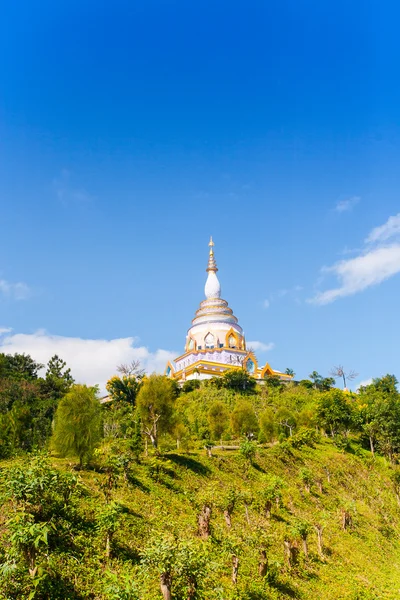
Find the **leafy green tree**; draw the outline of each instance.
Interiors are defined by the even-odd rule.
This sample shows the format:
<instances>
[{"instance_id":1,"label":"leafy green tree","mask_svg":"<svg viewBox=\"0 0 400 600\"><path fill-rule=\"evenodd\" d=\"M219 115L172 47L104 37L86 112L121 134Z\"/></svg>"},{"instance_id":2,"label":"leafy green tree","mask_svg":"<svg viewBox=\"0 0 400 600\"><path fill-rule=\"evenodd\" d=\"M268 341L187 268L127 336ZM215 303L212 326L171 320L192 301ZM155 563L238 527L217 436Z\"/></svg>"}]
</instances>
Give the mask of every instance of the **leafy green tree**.
<instances>
[{"instance_id":1,"label":"leafy green tree","mask_svg":"<svg viewBox=\"0 0 400 600\"><path fill-rule=\"evenodd\" d=\"M222 383L225 388L234 390L239 392L246 393L251 393L255 391L256 385L256 381L246 370L242 369L233 369L225 372L222 378Z\"/></svg>"},{"instance_id":2,"label":"leafy green tree","mask_svg":"<svg viewBox=\"0 0 400 600\"><path fill-rule=\"evenodd\" d=\"M8 377L18 379L32 380L38 378L38 372L45 366L34 361L30 355L16 353L13 355L0 354L0 378L4 378Z\"/></svg>"},{"instance_id":3,"label":"leafy green tree","mask_svg":"<svg viewBox=\"0 0 400 600\"><path fill-rule=\"evenodd\" d=\"M348 401L348 396L339 389L335 389L322 394L317 403L317 421L323 428L326 432L330 432L333 437L339 433L346 432L351 428L354 423L354 415L352 407Z\"/></svg>"},{"instance_id":4,"label":"leafy green tree","mask_svg":"<svg viewBox=\"0 0 400 600\"><path fill-rule=\"evenodd\" d=\"M201 381L196 379L192 379L185 382L182 387L182 392L184 393L188 393L192 391L201 387Z\"/></svg>"},{"instance_id":5,"label":"leafy green tree","mask_svg":"<svg viewBox=\"0 0 400 600\"><path fill-rule=\"evenodd\" d=\"M42 390L44 394L53 398L58 399L67 393L73 384L74 380L71 374L71 370L67 366L66 362L61 359L58 355L54 355L48 362L47 369L44 380L42 380Z\"/></svg>"},{"instance_id":6,"label":"leafy green tree","mask_svg":"<svg viewBox=\"0 0 400 600\"><path fill-rule=\"evenodd\" d=\"M265 378L265 384L270 388L282 389L282 383L279 377L280 376L272 375L266 375Z\"/></svg>"},{"instance_id":7,"label":"leafy green tree","mask_svg":"<svg viewBox=\"0 0 400 600\"><path fill-rule=\"evenodd\" d=\"M111 503L106 505L104 509L100 513L97 518L97 526L102 535L104 535L106 540L105 547L105 555L108 560L111 555L111 545L112 539L119 525L121 513L122 513L123 509L121 505L112 501Z\"/></svg>"},{"instance_id":8,"label":"leafy green tree","mask_svg":"<svg viewBox=\"0 0 400 600\"><path fill-rule=\"evenodd\" d=\"M257 417L251 403L244 400L239 400L234 409L231 416L231 425L233 433L238 436L245 435L249 440L257 434L259 427Z\"/></svg>"},{"instance_id":9,"label":"leafy green tree","mask_svg":"<svg viewBox=\"0 0 400 600\"><path fill-rule=\"evenodd\" d=\"M172 600L173 597L191 600L202 597L200 594L206 570L208 559L207 547L201 542L194 542L183 540L179 541L171 536L166 535L155 537L143 553L143 565L146 570L156 571L159 576L161 594L164 600Z\"/></svg>"},{"instance_id":10,"label":"leafy green tree","mask_svg":"<svg viewBox=\"0 0 400 600\"><path fill-rule=\"evenodd\" d=\"M279 428L279 431L286 436L292 436L297 424L296 419L292 411L284 407L282 407L276 412L275 417L275 421Z\"/></svg>"},{"instance_id":11,"label":"leafy green tree","mask_svg":"<svg viewBox=\"0 0 400 600\"><path fill-rule=\"evenodd\" d=\"M266 408L260 415L259 422L260 420L260 427L259 442L269 442L273 440L275 435L275 416L273 410L270 408Z\"/></svg>"},{"instance_id":12,"label":"leafy green tree","mask_svg":"<svg viewBox=\"0 0 400 600\"><path fill-rule=\"evenodd\" d=\"M94 450L100 442L102 434L101 427L102 423L101 414L101 406L96 395L96 389L85 385L74 385L68 393L61 399L56 412L54 429L51 441L52 448L62 456L75 456L79 458L80 467L91 458Z\"/></svg>"},{"instance_id":13,"label":"leafy green tree","mask_svg":"<svg viewBox=\"0 0 400 600\"><path fill-rule=\"evenodd\" d=\"M273 505L274 503L278 509L282 502L282 490L284 486L284 481L279 477L270 475L265 477L262 487L257 498L257 504L261 507L267 518L270 518Z\"/></svg>"},{"instance_id":14,"label":"leafy green tree","mask_svg":"<svg viewBox=\"0 0 400 600\"><path fill-rule=\"evenodd\" d=\"M210 434L214 440L220 439L227 430L229 426L229 417L227 408L225 404L221 401L215 400L211 405L208 411L208 419Z\"/></svg>"},{"instance_id":15,"label":"leafy green tree","mask_svg":"<svg viewBox=\"0 0 400 600\"><path fill-rule=\"evenodd\" d=\"M239 449L239 453L251 464L253 464L257 452L257 448L256 443L247 439L246 439L241 442Z\"/></svg>"},{"instance_id":16,"label":"leafy green tree","mask_svg":"<svg viewBox=\"0 0 400 600\"><path fill-rule=\"evenodd\" d=\"M142 421L144 433L149 437L154 448L157 448L159 436L162 433L171 431L174 424L174 406L176 395L175 387L169 378L159 375L154 374L149 377L144 379L137 397L137 407L138 413Z\"/></svg>"},{"instance_id":17,"label":"leafy green tree","mask_svg":"<svg viewBox=\"0 0 400 600\"><path fill-rule=\"evenodd\" d=\"M289 375L294 378L295 374L294 370L290 368L286 368L285 370L285 374Z\"/></svg>"},{"instance_id":18,"label":"leafy green tree","mask_svg":"<svg viewBox=\"0 0 400 600\"><path fill-rule=\"evenodd\" d=\"M107 382L106 387L108 393L111 399L116 402L122 402L130 404L131 406L135 406L136 398L140 388L141 382L142 380L133 375L122 375L122 377L114 376Z\"/></svg>"},{"instance_id":19,"label":"leafy green tree","mask_svg":"<svg viewBox=\"0 0 400 600\"><path fill-rule=\"evenodd\" d=\"M309 376L310 378L313 382L313 386L314 388L322 391L326 391L330 389L335 383L335 379L333 377L329 377L325 378L318 373L317 371L313 371Z\"/></svg>"}]
</instances>

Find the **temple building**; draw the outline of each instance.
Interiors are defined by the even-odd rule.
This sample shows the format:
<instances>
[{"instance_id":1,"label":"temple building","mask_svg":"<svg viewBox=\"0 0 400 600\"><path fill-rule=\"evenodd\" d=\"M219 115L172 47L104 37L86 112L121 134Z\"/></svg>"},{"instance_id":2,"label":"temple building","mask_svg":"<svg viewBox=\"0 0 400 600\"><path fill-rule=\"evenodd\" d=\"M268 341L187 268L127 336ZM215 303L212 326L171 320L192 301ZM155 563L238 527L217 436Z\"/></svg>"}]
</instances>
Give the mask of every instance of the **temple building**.
<instances>
[{"instance_id":1,"label":"temple building","mask_svg":"<svg viewBox=\"0 0 400 600\"><path fill-rule=\"evenodd\" d=\"M183 354L167 364L165 374L181 383L191 379L208 379L212 377L221 376L229 369L246 369L248 373L261 382L268 376L277 376L284 381L290 381L292 377L286 374L272 369L268 363L263 366L259 366L255 355L251 348L247 349L244 333L226 300L221 298L221 287L217 275L218 270L214 254L214 244L211 237L207 270L208 275L205 287L205 295L206 299L201 302L186 336L185 350Z\"/></svg>"}]
</instances>

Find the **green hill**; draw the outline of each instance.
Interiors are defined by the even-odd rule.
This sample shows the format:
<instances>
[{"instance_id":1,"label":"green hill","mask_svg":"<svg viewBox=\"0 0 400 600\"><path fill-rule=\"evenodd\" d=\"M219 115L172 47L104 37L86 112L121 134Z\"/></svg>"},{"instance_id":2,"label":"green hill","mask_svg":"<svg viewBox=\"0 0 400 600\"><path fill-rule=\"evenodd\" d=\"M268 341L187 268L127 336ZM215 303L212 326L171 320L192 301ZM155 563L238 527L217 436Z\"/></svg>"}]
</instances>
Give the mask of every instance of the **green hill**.
<instances>
[{"instance_id":1,"label":"green hill","mask_svg":"<svg viewBox=\"0 0 400 600\"><path fill-rule=\"evenodd\" d=\"M138 369L111 378L107 385L111 402L100 405L95 388L75 384L64 362L56 355L49 363L45 377L39 377L40 365L26 355L0 356L0 600L172 600L259 600L284 598L342 600L398 599L400 595L400 397L395 376L387 375L352 394L333 387L334 380L312 373L311 379L285 385L272 376L259 385L245 370L236 370L205 382L187 381L181 390L171 379L156 375L145 377Z\"/></svg>"},{"instance_id":2,"label":"green hill","mask_svg":"<svg viewBox=\"0 0 400 600\"><path fill-rule=\"evenodd\" d=\"M113 461L100 459L96 469L75 473L65 460L50 459L51 465L38 458L28 465L25 459L1 463L2 494L9 493L0 515L3 552L12 556L12 551L25 553L25 561L18 561L2 571L0 598L161 598L159 576L167 568L172 572L172 598L235 598L374 599L397 599L400 595L400 511L388 468L381 457L373 462L368 452L341 452L327 439L311 447L294 448L287 445L259 449L252 465L236 451L218 451L210 458L202 451L181 454L168 452L159 457L144 458L124 472L122 461L118 466L118 452L112 451ZM37 551L30 568L39 567L34 576L28 576L29 555L22 545L30 540L10 541L10 536L19 528L9 519L34 514L37 520L50 523L47 542L37 542ZM263 492L271 482L281 481L272 477L282 479L281 497L273 504L270 517L266 516ZM204 540L198 536L198 516L205 504L211 508L210 537ZM309 524L308 558L304 554L302 541L296 529L303 522ZM189 579L181 565L182 560L196 576L197 595L190 596ZM235 495L229 528L224 516L232 491ZM323 526L323 556L318 552L316 526ZM292 565L285 558L285 540L294 545ZM237 585L232 584L232 555L238 558ZM258 574L264 550L269 565L264 576ZM73 478L65 483L55 479L57 472ZM106 557L107 531L110 538L110 556ZM63 497L65 485L71 487L71 494ZM343 529L344 514L350 523Z\"/></svg>"}]
</instances>

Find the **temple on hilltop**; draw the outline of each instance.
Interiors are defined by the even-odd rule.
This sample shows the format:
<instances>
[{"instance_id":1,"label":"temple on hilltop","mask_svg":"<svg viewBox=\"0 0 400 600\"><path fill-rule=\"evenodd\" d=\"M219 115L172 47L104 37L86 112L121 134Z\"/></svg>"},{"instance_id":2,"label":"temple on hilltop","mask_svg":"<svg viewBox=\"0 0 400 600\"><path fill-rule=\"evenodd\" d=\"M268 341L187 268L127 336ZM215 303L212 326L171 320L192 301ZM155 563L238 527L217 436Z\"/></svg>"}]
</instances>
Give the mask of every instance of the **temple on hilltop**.
<instances>
[{"instance_id":1,"label":"temple on hilltop","mask_svg":"<svg viewBox=\"0 0 400 600\"><path fill-rule=\"evenodd\" d=\"M226 300L221 299L221 287L217 275L218 270L214 254L214 244L211 237L209 244L209 257L207 269L208 276L205 286L205 293L206 299L201 302L186 336L185 352L167 365L165 374L181 383L191 379L207 379L217 376L221 376L228 370L246 369L248 373L261 382L267 376L277 376L283 381L290 381L292 376L273 370L268 363L263 366L259 366L256 356L251 349L247 349L244 333Z\"/></svg>"}]
</instances>

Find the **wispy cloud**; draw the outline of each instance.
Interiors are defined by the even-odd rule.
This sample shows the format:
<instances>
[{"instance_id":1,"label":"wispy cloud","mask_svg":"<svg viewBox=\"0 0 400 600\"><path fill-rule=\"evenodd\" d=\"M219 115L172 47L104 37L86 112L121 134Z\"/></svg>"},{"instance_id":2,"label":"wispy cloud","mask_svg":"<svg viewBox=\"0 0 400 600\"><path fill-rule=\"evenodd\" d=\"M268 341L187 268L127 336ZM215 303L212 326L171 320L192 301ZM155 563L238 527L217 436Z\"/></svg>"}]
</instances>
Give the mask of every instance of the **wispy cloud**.
<instances>
[{"instance_id":1,"label":"wispy cloud","mask_svg":"<svg viewBox=\"0 0 400 600\"><path fill-rule=\"evenodd\" d=\"M272 350L275 346L274 342L266 343L259 341L250 341L248 342L247 343L247 347L255 351L261 351L263 352Z\"/></svg>"},{"instance_id":2,"label":"wispy cloud","mask_svg":"<svg viewBox=\"0 0 400 600\"><path fill-rule=\"evenodd\" d=\"M309 301L315 304L321 305L330 303L341 297L349 296L362 291L367 288L379 284L400 272L400 214L389 218L384 224L373 229L366 238L364 247L356 257L340 261L329 267L324 267L321 271L323 276L333 274L338 280L338 286L324 291L319 291Z\"/></svg>"},{"instance_id":3,"label":"wispy cloud","mask_svg":"<svg viewBox=\"0 0 400 600\"><path fill-rule=\"evenodd\" d=\"M23 300L27 299L30 295L31 291L28 285L21 282L13 283L3 279L0 279L0 293L3 297L7 297L16 300Z\"/></svg>"},{"instance_id":4,"label":"wispy cloud","mask_svg":"<svg viewBox=\"0 0 400 600\"><path fill-rule=\"evenodd\" d=\"M264 309L268 309L270 306L270 301L267 299L266 298L263 302L263 307Z\"/></svg>"},{"instance_id":5,"label":"wispy cloud","mask_svg":"<svg viewBox=\"0 0 400 600\"><path fill-rule=\"evenodd\" d=\"M83 188L75 186L72 181L72 173L67 169L62 169L61 173L53 181L53 187L59 202L65 205L74 204L87 204L94 201L94 197Z\"/></svg>"},{"instance_id":6,"label":"wispy cloud","mask_svg":"<svg viewBox=\"0 0 400 600\"><path fill-rule=\"evenodd\" d=\"M351 211L355 206L357 204L361 201L359 196L353 196L346 199L341 200L336 203L335 210L336 212L341 213Z\"/></svg>"},{"instance_id":7,"label":"wispy cloud","mask_svg":"<svg viewBox=\"0 0 400 600\"><path fill-rule=\"evenodd\" d=\"M0 327L0 335L3 335L12 331L12 328L4 327Z\"/></svg>"},{"instance_id":8,"label":"wispy cloud","mask_svg":"<svg viewBox=\"0 0 400 600\"><path fill-rule=\"evenodd\" d=\"M400 236L400 212L397 215L389 217L389 219L384 224L373 229L365 240L367 244L378 243L384 242L396 236Z\"/></svg>"},{"instance_id":9,"label":"wispy cloud","mask_svg":"<svg viewBox=\"0 0 400 600\"><path fill-rule=\"evenodd\" d=\"M93 385L98 384L103 392L106 382L116 371L116 367L120 364L129 362L133 360L139 360L146 372L163 372L167 362L178 354L161 348L152 353L145 346L135 346L135 338L131 337L108 340L86 339L51 335L43 331L38 331L32 334L17 333L3 336L0 340L0 352L9 353L26 353L31 355L37 362L45 364L55 353L63 358L71 369L73 375L77 382Z\"/></svg>"}]
</instances>

